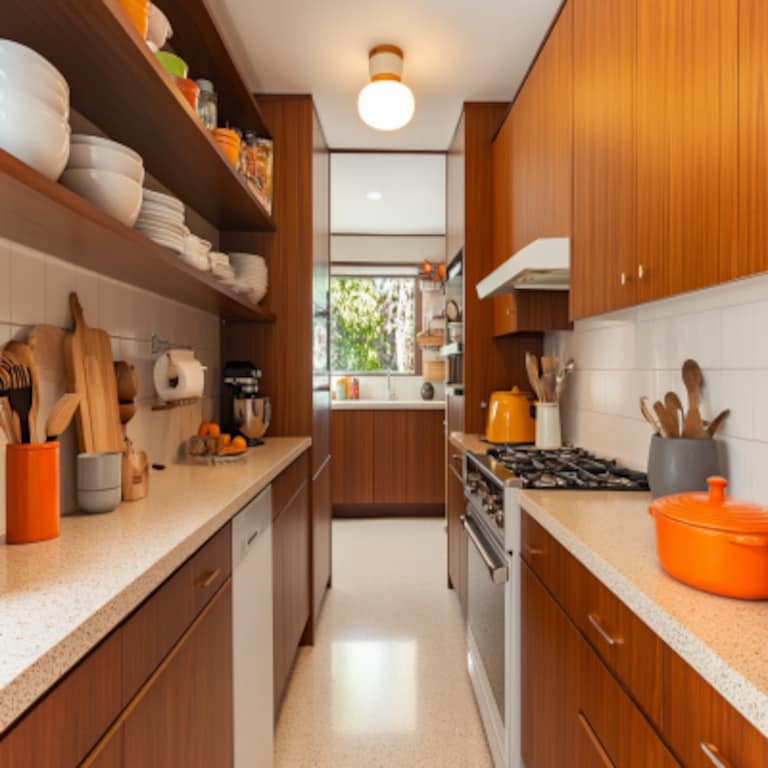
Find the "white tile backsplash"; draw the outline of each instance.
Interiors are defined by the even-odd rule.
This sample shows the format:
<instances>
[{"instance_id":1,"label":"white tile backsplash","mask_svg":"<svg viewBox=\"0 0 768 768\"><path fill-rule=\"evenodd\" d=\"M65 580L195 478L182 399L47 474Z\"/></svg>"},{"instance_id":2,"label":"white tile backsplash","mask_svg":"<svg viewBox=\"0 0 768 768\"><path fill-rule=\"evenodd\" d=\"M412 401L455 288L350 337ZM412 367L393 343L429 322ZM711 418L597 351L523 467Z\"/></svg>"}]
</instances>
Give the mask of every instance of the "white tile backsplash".
<instances>
[{"instance_id":1,"label":"white tile backsplash","mask_svg":"<svg viewBox=\"0 0 768 768\"><path fill-rule=\"evenodd\" d=\"M704 373L702 412L708 420L727 407L731 412L720 437L731 493L768 505L768 278L762 276L576 323L574 331L546 334L546 352L576 359L577 369L570 381L562 406L564 438L594 451L616 457L634 467L645 468L651 431L639 412L639 397L644 394L654 401L672 389L688 402L680 371L683 361L690 356L699 362Z\"/></svg>"},{"instance_id":2,"label":"white tile backsplash","mask_svg":"<svg viewBox=\"0 0 768 768\"><path fill-rule=\"evenodd\" d=\"M169 464L178 458L180 445L196 428L202 417L218 416L219 377L219 320L217 316L107 278L14 243L0 239L0 347L12 338L26 341L30 326L45 323L71 329L72 321L68 295L76 290L89 326L102 328L110 334L115 359L123 359L136 366L138 382L137 413L128 426L128 434L137 449L146 450L151 462ZM206 396L200 403L163 412L150 410L154 395L152 375L154 362L150 340L154 332L175 344L192 346L198 356L210 369L206 378ZM75 511L73 470L76 447L74 426L62 438L62 508L65 513ZM4 459L0 463L0 535L5 531Z\"/></svg>"}]
</instances>

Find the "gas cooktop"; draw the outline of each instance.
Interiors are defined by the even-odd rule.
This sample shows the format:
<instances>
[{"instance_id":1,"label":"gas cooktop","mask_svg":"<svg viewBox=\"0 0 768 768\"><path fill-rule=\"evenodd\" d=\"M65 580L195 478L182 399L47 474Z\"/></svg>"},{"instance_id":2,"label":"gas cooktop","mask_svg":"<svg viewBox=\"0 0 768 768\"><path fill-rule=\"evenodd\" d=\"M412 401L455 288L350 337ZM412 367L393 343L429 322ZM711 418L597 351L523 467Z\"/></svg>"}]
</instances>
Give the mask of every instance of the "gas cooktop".
<instances>
[{"instance_id":1,"label":"gas cooktop","mask_svg":"<svg viewBox=\"0 0 768 768\"><path fill-rule=\"evenodd\" d=\"M540 450L531 446L509 445L489 448L487 453L519 479L522 487L530 489L615 490L640 491L649 489L646 474L620 466L617 461L601 458L581 448L569 447L553 450Z\"/></svg>"}]
</instances>

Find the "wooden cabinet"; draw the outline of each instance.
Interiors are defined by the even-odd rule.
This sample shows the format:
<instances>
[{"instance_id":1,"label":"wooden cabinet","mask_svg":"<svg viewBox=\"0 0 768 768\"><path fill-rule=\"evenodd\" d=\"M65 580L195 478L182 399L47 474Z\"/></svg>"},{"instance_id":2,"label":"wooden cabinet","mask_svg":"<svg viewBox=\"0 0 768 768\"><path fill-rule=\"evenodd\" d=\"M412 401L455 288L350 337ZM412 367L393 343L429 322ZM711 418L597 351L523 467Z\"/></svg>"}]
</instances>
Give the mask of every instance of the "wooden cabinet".
<instances>
[{"instance_id":1,"label":"wooden cabinet","mask_svg":"<svg viewBox=\"0 0 768 768\"><path fill-rule=\"evenodd\" d=\"M765 183L768 172L768 59L765 54L768 43L768 5L762 0L739 0L738 97L738 249L730 264L722 265L730 277L738 277L768 270L768 188Z\"/></svg>"},{"instance_id":2,"label":"wooden cabinet","mask_svg":"<svg viewBox=\"0 0 768 768\"><path fill-rule=\"evenodd\" d=\"M632 278L637 280L637 301L646 301L715 284L731 277L719 267L730 264L736 243L736 201L738 157L738 0L642 0L637 3L636 81L637 85L637 266Z\"/></svg>"},{"instance_id":3,"label":"wooden cabinet","mask_svg":"<svg viewBox=\"0 0 768 768\"><path fill-rule=\"evenodd\" d=\"M191 768L206 768L231 765L233 756L231 584L227 583L216 595L154 675L147 687L143 689L129 710L123 722L123 768L169 768L181 765Z\"/></svg>"},{"instance_id":4,"label":"wooden cabinet","mask_svg":"<svg viewBox=\"0 0 768 768\"><path fill-rule=\"evenodd\" d=\"M374 459L373 437L374 421L374 413L370 411L347 411L337 410L332 412L331 453L333 462L332 469L332 501L333 505L346 504L372 504L374 497L373 465Z\"/></svg>"},{"instance_id":5,"label":"wooden cabinet","mask_svg":"<svg viewBox=\"0 0 768 768\"><path fill-rule=\"evenodd\" d=\"M273 629L274 667L273 673L275 712L279 710L290 676L297 650L310 621L311 610L310 533L310 509L309 486L306 475L302 472L292 477L291 471L297 464L307 470L307 458L306 454L274 480L273 489L273 523L272 534L273 556Z\"/></svg>"},{"instance_id":6,"label":"wooden cabinet","mask_svg":"<svg viewBox=\"0 0 768 768\"><path fill-rule=\"evenodd\" d=\"M117 726L110 730L82 765L82 768L122 768L123 762L123 726L120 722Z\"/></svg>"},{"instance_id":7,"label":"wooden cabinet","mask_svg":"<svg viewBox=\"0 0 768 768\"><path fill-rule=\"evenodd\" d=\"M375 505L380 513L386 513L386 507L403 511L406 506L424 512L426 508L445 504L445 443L444 412L440 410L399 410L345 411L340 409L333 412L332 446L333 502L338 511L347 506L351 512L364 506Z\"/></svg>"},{"instance_id":8,"label":"wooden cabinet","mask_svg":"<svg viewBox=\"0 0 768 768\"><path fill-rule=\"evenodd\" d=\"M573 319L601 313L634 303L636 281L632 279L636 263L635 115L636 1L606 2L602 0L570 0L573 16L573 209L571 253L570 313Z\"/></svg>"},{"instance_id":9,"label":"wooden cabinet","mask_svg":"<svg viewBox=\"0 0 768 768\"><path fill-rule=\"evenodd\" d=\"M533 66L493 144L493 262L496 267L537 238L571 236L572 111L572 14L570 5L566 4ZM562 329L568 327L568 293L555 291L520 291L494 299L493 335Z\"/></svg>"}]
</instances>

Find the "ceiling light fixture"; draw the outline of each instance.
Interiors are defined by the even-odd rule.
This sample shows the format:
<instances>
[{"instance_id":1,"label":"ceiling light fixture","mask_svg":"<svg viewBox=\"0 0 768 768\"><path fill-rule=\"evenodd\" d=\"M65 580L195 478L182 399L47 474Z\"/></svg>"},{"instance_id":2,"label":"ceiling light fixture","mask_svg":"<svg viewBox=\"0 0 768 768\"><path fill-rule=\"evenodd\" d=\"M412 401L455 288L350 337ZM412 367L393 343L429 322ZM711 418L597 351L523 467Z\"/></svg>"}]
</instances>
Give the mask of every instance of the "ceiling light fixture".
<instances>
[{"instance_id":1,"label":"ceiling light fixture","mask_svg":"<svg viewBox=\"0 0 768 768\"><path fill-rule=\"evenodd\" d=\"M403 53L399 47L387 44L374 47L369 51L369 71L370 81L360 92L358 98L358 111L362 120L371 127L383 131L395 131L409 123L413 116L415 108L415 102L412 90L401 81Z\"/></svg>"},{"instance_id":2,"label":"ceiling light fixture","mask_svg":"<svg viewBox=\"0 0 768 768\"><path fill-rule=\"evenodd\" d=\"M383 196L381 192L371 191L366 194L367 200L377 201L381 200Z\"/></svg>"}]
</instances>

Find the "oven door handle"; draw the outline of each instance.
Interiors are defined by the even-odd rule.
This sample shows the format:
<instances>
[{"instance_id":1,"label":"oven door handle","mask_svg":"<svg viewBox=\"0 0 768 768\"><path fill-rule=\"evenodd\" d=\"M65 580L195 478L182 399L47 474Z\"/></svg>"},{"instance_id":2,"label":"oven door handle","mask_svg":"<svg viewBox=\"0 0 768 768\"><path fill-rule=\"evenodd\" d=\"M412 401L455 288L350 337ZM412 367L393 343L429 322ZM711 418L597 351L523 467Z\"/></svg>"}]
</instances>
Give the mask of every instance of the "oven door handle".
<instances>
[{"instance_id":1,"label":"oven door handle","mask_svg":"<svg viewBox=\"0 0 768 768\"><path fill-rule=\"evenodd\" d=\"M465 531L477 550L487 569L491 580L495 584L504 584L508 579L508 568L506 564L499 564L483 542L475 530L475 526L470 519L463 516L461 520Z\"/></svg>"}]
</instances>

